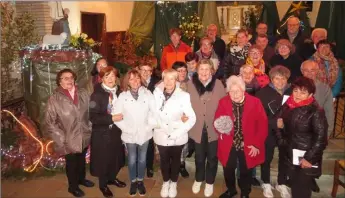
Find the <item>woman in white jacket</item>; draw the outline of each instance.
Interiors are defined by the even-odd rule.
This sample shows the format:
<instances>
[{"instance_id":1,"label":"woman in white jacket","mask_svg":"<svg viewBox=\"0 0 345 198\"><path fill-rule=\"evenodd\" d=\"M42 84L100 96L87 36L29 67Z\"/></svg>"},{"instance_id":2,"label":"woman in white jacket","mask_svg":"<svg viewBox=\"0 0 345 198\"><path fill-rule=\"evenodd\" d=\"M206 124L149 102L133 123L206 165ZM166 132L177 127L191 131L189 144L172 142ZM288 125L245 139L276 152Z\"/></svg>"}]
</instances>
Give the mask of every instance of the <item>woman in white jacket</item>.
<instances>
[{"instance_id":1,"label":"woman in white jacket","mask_svg":"<svg viewBox=\"0 0 345 198\"><path fill-rule=\"evenodd\" d=\"M131 184L129 193L132 197L136 195L137 189L141 197L147 193L143 182L146 166L146 155L149 141L152 137L153 133L153 128L156 124L155 117L155 101L151 92L142 85L140 74L137 70L130 70L124 77L122 84L123 90L116 102L113 114L123 114L123 120L114 123L122 130L121 140L126 144L126 146L128 153L128 167Z\"/></svg>"},{"instance_id":2,"label":"woman in white jacket","mask_svg":"<svg viewBox=\"0 0 345 198\"><path fill-rule=\"evenodd\" d=\"M196 121L196 117L193 109L191 105L189 94L178 87L176 85L178 74L176 70L172 69L166 69L162 74L164 84L164 88L158 87L155 89L154 94L156 105L157 126L154 129L154 141L157 145L160 156L160 166L164 182L161 191L161 197L176 197L177 193L177 181L179 173L180 159L183 146L188 142L188 131L192 128ZM184 115L189 119L184 122L180 119Z\"/></svg>"}]
</instances>

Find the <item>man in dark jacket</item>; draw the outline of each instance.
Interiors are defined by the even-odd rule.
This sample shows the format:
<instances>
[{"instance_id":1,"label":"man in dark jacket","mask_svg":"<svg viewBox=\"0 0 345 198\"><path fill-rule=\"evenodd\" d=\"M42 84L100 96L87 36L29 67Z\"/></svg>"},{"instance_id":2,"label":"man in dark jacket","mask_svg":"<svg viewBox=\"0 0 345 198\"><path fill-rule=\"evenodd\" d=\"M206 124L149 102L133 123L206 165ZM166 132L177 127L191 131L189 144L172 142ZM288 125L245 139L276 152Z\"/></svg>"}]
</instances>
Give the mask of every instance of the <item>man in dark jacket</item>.
<instances>
[{"instance_id":1,"label":"man in dark jacket","mask_svg":"<svg viewBox=\"0 0 345 198\"><path fill-rule=\"evenodd\" d=\"M327 30L323 28L317 28L313 30L311 35L311 39L307 38L304 42L301 48L301 54L300 54L303 61L309 59L317 50L317 45L319 41L327 39ZM333 45L331 45L331 49L334 55L336 55L335 52L335 46Z\"/></svg>"},{"instance_id":2,"label":"man in dark jacket","mask_svg":"<svg viewBox=\"0 0 345 198\"><path fill-rule=\"evenodd\" d=\"M269 65L271 59L275 54L274 48L268 45L269 41L267 35L265 34L261 34L256 37L256 41L255 41L258 46L263 50L263 59L266 65Z\"/></svg>"},{"instance_id":3,"label":"man in dark jacket","mask_svg":"<svg viewBox=\"0 0 345 198\"><path fill-rule=\"evenodd\" d=\"M278 36L278 40L281 39L287 39L293 44L294 44L296 49L295 52L298 55L300 55L301 48L304 43L304 42L307 37L300 29L300 20L296 17L290 17L287 22L287 30L282 33L282 34Z\"/></svg>"}]
</instances>

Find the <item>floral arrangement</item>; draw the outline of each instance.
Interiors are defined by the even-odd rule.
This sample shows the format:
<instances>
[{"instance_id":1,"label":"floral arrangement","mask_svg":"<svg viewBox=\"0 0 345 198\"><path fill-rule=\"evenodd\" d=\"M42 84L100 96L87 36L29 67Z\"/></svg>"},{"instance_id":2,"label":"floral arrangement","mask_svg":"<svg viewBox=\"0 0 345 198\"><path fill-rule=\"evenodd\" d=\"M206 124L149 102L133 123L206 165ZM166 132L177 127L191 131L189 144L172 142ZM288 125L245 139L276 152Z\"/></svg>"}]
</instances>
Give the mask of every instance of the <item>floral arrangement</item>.
<instances>
[{"instance_id":1,"label":"floral arrangement","mask_svg":"<svg viewBox=\"0 0 345 198\"><path fill-rule=\"evenodd\" d=\"M101 42L95 42L92 38L88 38L88 35L84 33L78 33L73 35L72 34L70 41L70 46L71 46L78 49L91 49L92 47L101 45Z\"/></svg>"},{"instance_id":2,"label":"floral arrangement","mask_svg":"<svg viewBox=\"0 0 345 198\"><path fill-rule=\"evenodd\" d=\"M127 31L126 32L123 39L120 37L116 38L116 40L112 43L115 57L114 57L117 62L123 63L131 67L136 67L142 64L147 63L145 64L150 64L154 67L158 66L157 65L157 59L154 54L150 52L142 55L138 55L137 50L140 49L140 44L141 46L142 41L139 37L135 36L132 32Z\"/></svg>"},{"instance_id":3,"label":"floral arrangement","mask_svg":"<svg viewBox=\"0 0 345 198\"><path fill-rule=\"evenodd\" d=\"M195 12L192 16L185 17L181 17L181 19L180 23L179 28L181 28L182 32L186 38L190 40L194 40L195 38L196 33L201 29L203 28L200 18Z\"/></svg>"}]
</instances>

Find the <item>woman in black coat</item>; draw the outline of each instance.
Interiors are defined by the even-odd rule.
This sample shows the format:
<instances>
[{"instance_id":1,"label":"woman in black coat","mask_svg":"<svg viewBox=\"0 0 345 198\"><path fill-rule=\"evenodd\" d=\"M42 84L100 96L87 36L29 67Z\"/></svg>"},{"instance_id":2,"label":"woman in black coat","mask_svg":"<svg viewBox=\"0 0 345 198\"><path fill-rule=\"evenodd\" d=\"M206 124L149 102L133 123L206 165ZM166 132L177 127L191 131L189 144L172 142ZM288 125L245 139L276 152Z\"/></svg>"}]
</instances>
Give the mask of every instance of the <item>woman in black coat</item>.
<instances>
[{"instance_id":1,"label":"woman in black coat","mask_svg":"<svg viewBox=\"0 0 345 198\"><path fill-rule=\"evenodd\" d=\"M113 110L112 109L120 92L119 88L116 84L116 76L117 72L115 68L109 66L102 69L99 74L102 80L102 83L96 84L90 100L90 120L92 123L90 169L91 175L99 178L99 188L105 197L112 197L113 195L107 185L115 185L119 187L124 187L127 185L116 178L118 173L125 163L124 156L124 151L121 138L121 131L114 123L114 121L122 120L122 115L112 115Z\"/></svg>"},{"instance_id":2,"label":"woman in black coat","mask_svg":"<svg viewBox=\"0 0 345 198\"><path fill-rule=\"evenodd\" d=\"M315 86L313 80L305 77L299 77L292 85L292 94L283 106L277 123L278 129L277 131L278 145L285 145L287 149L285 154L286 158L286 163L289 168L289 177L291 180L291 192L293 198L310 198L312 193L311 189L312 183L314 178L321 176L323 152L327 144L327 132L328 124L323 109L318 105L313 96L315 92Z\"/></svg>"},{"instance_id":3,"label":"woman in black coat","mask_svg":"<svg viewBox=\"0 0 345 198\"><path fill-rule=\"evenodd\" d=\"M276 54L271 58L270 63L270 67L272 68L276 66L277 65L282 65L286 67L290 70L291 74L290 78L288 79L288 83L292 83L296 78L302 76L301 70L300 69L302 62L298 54L295 53L295 48L294 46L289 40L285 39L280 39L277 43L275 48Z\"/></svg>"}]
</instances>

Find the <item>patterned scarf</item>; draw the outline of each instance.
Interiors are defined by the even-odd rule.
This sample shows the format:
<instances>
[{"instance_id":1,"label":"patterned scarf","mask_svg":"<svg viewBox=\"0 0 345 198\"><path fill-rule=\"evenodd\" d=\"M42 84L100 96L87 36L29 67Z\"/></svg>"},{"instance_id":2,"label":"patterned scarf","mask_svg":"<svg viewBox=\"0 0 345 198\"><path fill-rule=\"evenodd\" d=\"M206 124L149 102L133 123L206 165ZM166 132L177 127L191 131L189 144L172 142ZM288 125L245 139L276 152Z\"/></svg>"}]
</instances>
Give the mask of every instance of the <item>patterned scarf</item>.
<instances>
[{"instance_id":1,"label":"patterned scarf","mask_svg":"<svg viewBox=\"0 0 345 198\"><path fill-rule=\"evenodd\" d=\"M242 126L242 119L244 103L245 100L244 100L240 103L238 103L232 102L232 110L234 117L234 132L233 145L236 149L237 151L239 150L243 150L244 144Z\"/></svg>"},{"instance_id":2,"label":"patterned scarf","mask_svg":"<svg viewBox=\"0 0 345 198\"><path fill-rule=\"evenodd\" d=\"M135 100L138 100L139 94L138 95L138 90L134 91L135 90L130 89L130 92L132 96Z\"/></svg>"},{"instance_id":3,"label":"patterned scarf","mask_svg":"<svg viewBox=\"0 0 345 198\"><path fill-rule=\"evenodd\" d=\"M259 74L264 74L265 72L265 63L263 59L261 59L258 65L254 65L250 57L249 56L246 60L246 64L249 65L250 65L254 67L254 72L256 75Z\"/></svg>"},{"instance_id":4,"label":"patterned scarf","mask_svg":"<svg viewBox=\"0 0 345 198\"><path fill-rule=\"evenodd\" d=\"M289 107L290 108L292 109L304 106L311 104L314 100L314 97L313 96L309 98L304 100L297 103L293 98L293 96L291 96L287 99L286 103Z\"/></svg>"},{"instance_id":5,"label":"patterned scarf","mask_svg":"<svg viewBox=\"0 0 345 198\"><path fill-rule=\"evenodd\" d=\"M117 86L116 86L113 88L111 88L107 86L103 83L101 85L104 90L108 93L109 93L109 102L107 108L107 112L108 114L112 114L114 105L115 105L115 102L117 98L116 91L117 93Z\"/></svg>"},{"instance_id":6,"label":"patterned scarf","mask_svg":"<svg viewBox=\"0 0 345 198\"><path fill-rule=\"evenodd\" d=\"M322 55L317 51L316 51L313 56L314 61L315 61L318 63L319 67L319 72L317 78L318 80L327 84L332 88L337 80L339 67L337 59L336 59L331 51L328 56L324 56ZM328 68L326 65L326 60L328 63Z\"/></svg>"},{"instance_id":7,"label":"patterned scarf","mask_svg":"<svg viewBox=\"0 0 345 198\"><path fill-rule=\"evenodd\" d=\"M249 42L247 44L243 46L243 48L240 47L237 43L231 44L230 45L230 54L235 57L237 58L235 59L241 60L245 60L248 56L248 51L251 45Z\"/></svg>"}]
</instances>

